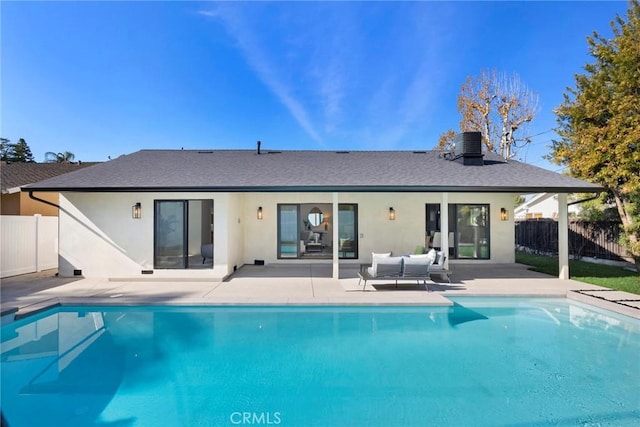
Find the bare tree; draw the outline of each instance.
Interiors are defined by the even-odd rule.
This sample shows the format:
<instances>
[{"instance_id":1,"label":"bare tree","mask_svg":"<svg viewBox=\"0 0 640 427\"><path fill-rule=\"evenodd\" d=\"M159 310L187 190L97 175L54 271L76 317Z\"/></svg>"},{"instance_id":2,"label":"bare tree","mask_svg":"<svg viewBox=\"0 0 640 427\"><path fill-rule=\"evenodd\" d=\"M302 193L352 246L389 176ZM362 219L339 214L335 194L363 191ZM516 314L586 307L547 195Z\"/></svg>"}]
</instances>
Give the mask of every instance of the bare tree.
<instances>
[{"instance_id":1,"label":"bare tree","mask_svg":"<svg viewBox=\"0 0 640 427\"><path fill-rule=\"evenodd\" d=\"M515 149L523 146L529 142L528 138L516 135L516 131L521 130L525 124L533 120L538 108L538 96L523 83L517 74L509 75L505 73L498 73L495 69L490 72L482 70L480 76L468 77L463 85L457 99L458 110L461 114L460 131L481 131L485 151L497 151L504 159L510 159L516 155ZM456 132L449 129L441 135L438 145L439 149L448 149Z\"/></svg>"},{"instance_id":2,"label":"bare tree","mask_svg":"<svg viewBox=\"0 0 640 427\"><path fill-rule=\"evenodd\" d=\"M498 130L500 137L499 152L502 157L506 159L512 158L515 154L514 148L517 148L517 142L523 142L521 146L529 142L529 138L524 138L520 140L516 138L515 133L521 126L532 121L537 111L538 105L538 96L525 85L521 81L517 75L509 76L503 74L498 76L497 93L497 109L500 121Z\"/></svg>"}]
</instances>

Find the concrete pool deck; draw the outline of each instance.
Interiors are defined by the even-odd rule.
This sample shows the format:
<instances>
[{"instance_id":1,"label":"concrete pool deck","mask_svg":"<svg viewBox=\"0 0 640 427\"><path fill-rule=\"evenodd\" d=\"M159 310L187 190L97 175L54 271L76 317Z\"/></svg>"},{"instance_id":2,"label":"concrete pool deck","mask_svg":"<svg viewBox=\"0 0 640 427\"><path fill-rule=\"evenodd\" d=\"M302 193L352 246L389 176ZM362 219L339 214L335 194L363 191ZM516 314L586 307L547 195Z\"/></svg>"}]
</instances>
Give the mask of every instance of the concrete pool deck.
<instances>
[{"instance_id":1,"label":"concrete pool deck","mask_svg":"<svg viewBox=\"0 0 640 427\"><path fill-rule=\"evenodd\" d=\"M417 285L415 281L399 281L397 289L393 281L369 281L364 292L357 276L358 266L341 266L340 279L331 278L331 264L301 264L291 265L273 264L264 266L245 265L224 281L187 280L166 278L124 279L94 279L57 277L54 270L2 279L0 283L0 298L3 323L56 305L90 305L97 304L132 305L422 305L444 306L453 305L448 296L499 296L566 297L640 319L640 296L571 280L562 280L543 274L530 271L526 266L518 264L488 265L452 265L452 284L427 281L428 292L424 284Z\"/></svg>"}]
</instances>

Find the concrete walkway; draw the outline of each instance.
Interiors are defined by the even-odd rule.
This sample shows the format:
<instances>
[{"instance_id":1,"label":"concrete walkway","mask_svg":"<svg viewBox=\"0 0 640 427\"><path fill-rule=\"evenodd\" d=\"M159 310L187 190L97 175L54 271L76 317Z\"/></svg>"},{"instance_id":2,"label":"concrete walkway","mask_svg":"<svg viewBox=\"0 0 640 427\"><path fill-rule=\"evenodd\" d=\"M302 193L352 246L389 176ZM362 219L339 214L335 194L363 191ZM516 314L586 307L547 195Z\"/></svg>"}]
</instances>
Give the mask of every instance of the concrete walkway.
<instances>
[{"instance_id":1,"label":"concrete walkway","mask_svg":"<svg viewBox=\"0 0 640 427\"><path fill-rule=\"evenodd\" d=\"M427 305L447 306L452 304L447 296L517 296L568 297L640 319L640 296L621 292L570 280L561 280L528 270L526 266L516 264L494 265L452 265L452 284L427 281L427 285L400 281L396 289L395 282L369 281L364 292L357 276L358 266L341 267L339 280L331 278L331 264L307 264L285 265L273 264L264 266L246 265L225 281L164 281L160 280L112 281L104 279L61 278L54 275L56 270L4 279L0 282L0 298L4 322L59 304L88 305L99 304L132 305L160 304L165 305Z\"/></svg>"}]
</instances>

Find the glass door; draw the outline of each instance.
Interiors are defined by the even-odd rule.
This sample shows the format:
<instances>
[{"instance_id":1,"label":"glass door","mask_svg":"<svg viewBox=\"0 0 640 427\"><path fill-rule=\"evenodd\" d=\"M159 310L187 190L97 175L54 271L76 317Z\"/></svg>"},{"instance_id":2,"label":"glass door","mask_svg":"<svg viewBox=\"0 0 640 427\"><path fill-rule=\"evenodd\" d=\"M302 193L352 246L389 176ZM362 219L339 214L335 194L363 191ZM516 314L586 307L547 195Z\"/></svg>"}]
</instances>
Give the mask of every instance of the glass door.
<instances>
[{"instance_id":1,"label":"glass door","mask_svg":"<svg viewBox=\"0 0 640 427\"><path fill-rule=\"evenodd\" d=\"M339 204L338 218L339 228L338 232L339 242L339 258L344 259L358 259L358 248L357 211L357 204Z\"/></svg>"},{"instance_id":2,"label":"glass door","mask_svg":"<svg viewBox=\"0 0 640 427\"><path fill-rule=\"evenodd\" d=\"M163 269L182 269L187 267L187 242L185 230L186 219L188 216L188 202L183 200L175 201L157 200L155 203L155 237L154 260L154 268Z\"/></svg>"},{"instance_id":3,"label":"glass door","mask_svg":"<svg viewBox=\"0 0 640 427\"><path fill-rule=\"evenodd\" d=\"M490 259L490 253L489 204L449 204L449 257L456 259ZM426 227L427 245L441 250L440 204L426 204Z\"/></svg>"},{"instance_id":4,"label":"glass door","mask_svg":"<svg viewBox=\"0 0 640 427\"><path fill-rule=\"evenodd\" d=\"M489 248L489 205L462 205L455 205L456 209L456 231L457 239L456 252L457 258L486 259L490 259Z\"/></svg>"},{"instance_id":5,"label":"glass door","mask_svg":"<svg viewBox=\"0 0 640 427\"><path fill-rule=\"evenodd\" d=\"M298 226L299 208L297 204L286 205L278 205L278 258L298 258L300 248Z\"/></svg>"}]
</instances>

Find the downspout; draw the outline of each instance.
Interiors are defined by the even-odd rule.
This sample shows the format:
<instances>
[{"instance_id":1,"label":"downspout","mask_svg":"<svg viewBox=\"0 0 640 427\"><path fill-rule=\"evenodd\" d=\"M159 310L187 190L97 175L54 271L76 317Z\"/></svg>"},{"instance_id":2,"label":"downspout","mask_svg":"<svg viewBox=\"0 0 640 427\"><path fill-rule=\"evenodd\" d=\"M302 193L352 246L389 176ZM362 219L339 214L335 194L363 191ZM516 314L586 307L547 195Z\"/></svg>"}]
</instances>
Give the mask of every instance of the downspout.
<instances>
[{"instance_id":1,"label":"downspout","mask_svg":"<svg viewBox=\"0 0 640 427\"><path fill-rule=\"evenodd\" d=\"M36 201L41 202L54 207L60 210L61 208L60 206L52 202L39 198L33 194L34 190L28 190L29 198L30 198Z\"/></svg>"},{"instance_id":2,"label":"downspout","mask_svg":"<svg viewBox=\"0 0 640 427\"><path fill-rule=\"evenodd\" d=\"M66 214L71 218L101 239L114 248L122 254L128 256L124 249L120 248L114 243L108 240L102 235L97 232L86 224L84 223L75 216L63 208L59 205L49 201L39 198L32 193L36 190L28 190L29 196L32 199L46 204L55 207ZM58 220L58 236L60 235L60 220ZM58 238L58 254L59 252L60 239Z\"/></svg>"},{"instance_id":3,"label":"downspout","mask_svg":"<svg viewBox=\"0 0 640 427\"><path fill-rule=\"evenodd\" d=\"M37 197L33 194L34 190L29 190L28 193L30 199L52 206L58 209L58 211L62 210L60 206L54 203ZM57 245L58 263L58 271L55 275L59 275L59 264L60 242L59 238L60 232L60 228L59 213L58 215L57 227L58 229L58 237L56 240ZM36 269L39 271L39 250L36 246ZM36 239L39 240L39 237Z\"/></svg>"}]
</instances>

